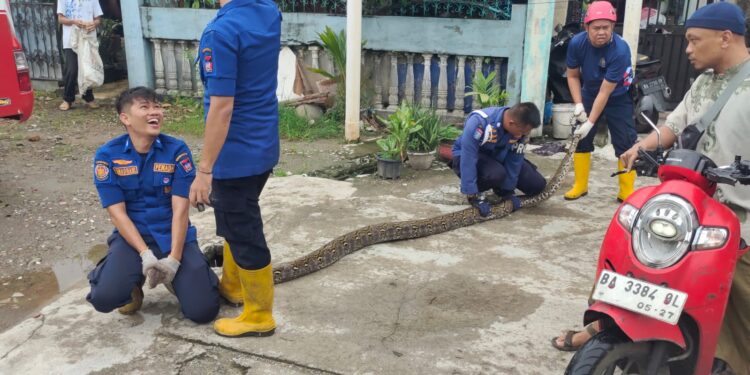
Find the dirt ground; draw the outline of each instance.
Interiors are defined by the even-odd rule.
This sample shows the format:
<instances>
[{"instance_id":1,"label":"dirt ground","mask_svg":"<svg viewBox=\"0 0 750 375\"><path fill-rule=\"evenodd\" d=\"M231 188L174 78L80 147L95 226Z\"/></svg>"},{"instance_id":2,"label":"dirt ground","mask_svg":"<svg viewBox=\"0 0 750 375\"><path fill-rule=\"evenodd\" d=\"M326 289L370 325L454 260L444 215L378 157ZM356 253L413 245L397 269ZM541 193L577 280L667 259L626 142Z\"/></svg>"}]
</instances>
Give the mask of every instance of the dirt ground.
<instances>
[{"instance_id":1,"label":"dirt ground","mask_svg":"<svg viewBox=\"0 0 750 375\"><path fill-rule=\"evenodd\" d=\"M112 93L99 95L100 109L92 110L78 105L67 113L57 110L60 99L52 93L37 93L34 114L25 124L0 118L0 308L4 311L0 318L0 332L5 330L51 300L55 296L83 280L86 274L106 252L106 239L112 228L105 210L101 208L92 180L91 164L95 150L102 144L123 131L116 117L112 98L122 84L107 88ZM334 164L343 159L357 156L373 151L372 145L346 145L339 139L310 142L282 142L282 159L276 170L276 175L301 174ZM202 139L182 135L195 155L199 155ZM166 108L165 121L169 121L171 112L175 112L176 108Z\"/></svg>"}]
</instances>

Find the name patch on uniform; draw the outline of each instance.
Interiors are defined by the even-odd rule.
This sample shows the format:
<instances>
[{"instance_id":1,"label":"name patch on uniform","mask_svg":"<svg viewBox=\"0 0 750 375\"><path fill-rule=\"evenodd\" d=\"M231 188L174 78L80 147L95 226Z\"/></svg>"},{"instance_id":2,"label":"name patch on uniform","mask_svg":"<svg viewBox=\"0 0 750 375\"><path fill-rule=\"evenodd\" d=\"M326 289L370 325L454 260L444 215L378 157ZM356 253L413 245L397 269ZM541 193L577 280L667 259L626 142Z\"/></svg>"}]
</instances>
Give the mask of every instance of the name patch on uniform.
<instances>
[{"instance_id":1,"label":"name patch on uniform","mask_svg":"<svg viewBox=\"0 0 750 375\"><path fill-rule=\"evenodd\" d=\"M116 160L112 160L113 164L122 165L129 165L133 163L133 161L132 160L114 159Z\"/></svg>"},{"instance_id":2,"label":"name patch on uniform","mask_svg":"<svg viewBox=\"0 0 750 375\"><path fill-rule=\"evenodd\" d=\"M97 161L95 165L95 177L97 181L103 182L108 180L110 175L110 171L107 163L103 161Z\"/></svg>"},{"instance_id":3,"label":"name patch on uniform","mask_svg":"<svg viewBox=\"0 0 750 375\"><path fill-rule=\"evenodd\" d=\"M136 166L132 166L128 167L114 167L113 169L115 174L119 176L123 176L136 175L138 174L138 167Z\"/></svg>"},{"instance_id":4,"label":"name patch on uniform","mask_svg":"<svg viewBox=\"0 0 750 375\"><path fill-rule=\"evenodd\" d=\"M207 47L202 49L204 72L207 73L211 73L213 72L213 68L212 51L210 48Z\"/></svg>"},{"instance_id":5,"label":"name patch on uniform","mask_svg":"<svg viewBox=\"0 0 750 375\"><path fill-rule=\"evenodd\" d=\"M173 173L174 173L175 168L174 164L164 163L154 163L153 170L154 172Z\"/></svg>"}]
</instances>

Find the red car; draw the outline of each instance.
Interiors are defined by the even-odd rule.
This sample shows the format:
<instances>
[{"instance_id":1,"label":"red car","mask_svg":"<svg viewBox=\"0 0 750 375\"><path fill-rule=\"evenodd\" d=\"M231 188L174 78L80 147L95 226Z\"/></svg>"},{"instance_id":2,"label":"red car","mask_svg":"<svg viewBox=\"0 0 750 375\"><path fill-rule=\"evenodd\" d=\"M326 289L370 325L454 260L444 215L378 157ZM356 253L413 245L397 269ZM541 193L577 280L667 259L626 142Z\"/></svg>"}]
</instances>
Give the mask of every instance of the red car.
<instances>
[{"instance_id":1,"label":"red car","mask_svg":"<svg viewBox=\"0 0 750 375\"><path fill-rule=\"evenodd\" d=\"M0 0L0 83L0 118L16 118L23 122L31 116L34 102L29 67L22 47L15 35L10 13L5 0Z\"/></svg>"}]
</instances>

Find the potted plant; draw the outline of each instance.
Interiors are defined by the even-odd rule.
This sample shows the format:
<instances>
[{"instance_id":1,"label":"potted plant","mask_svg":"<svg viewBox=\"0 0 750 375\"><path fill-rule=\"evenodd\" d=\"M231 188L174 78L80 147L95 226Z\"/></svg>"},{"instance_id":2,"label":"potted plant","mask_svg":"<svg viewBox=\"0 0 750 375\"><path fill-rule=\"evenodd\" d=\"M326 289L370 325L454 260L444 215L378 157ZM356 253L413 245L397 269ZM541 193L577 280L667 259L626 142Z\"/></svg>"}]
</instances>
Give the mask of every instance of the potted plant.
<instances>
[{"instance_id":1,"label":"potted plant","mask_svg":"<svg viewBox=\"0 0 750 375\"><path fill-rule=\"evenodd\" d=\"M396 110L393 114L389 115L387 119L379 119L386 124L386 128L390 134L394 138L395 146L399 149L400 155L402 161L406 160L408 143L411 135L421 129L421 119L418 118L418 113L417 108L405 102L403 102Z\"/></svg>"},{"instance_id":2,"label":"potted plant","mask_svg":"<svg viewBox=\"0 0 750 375\"><path fill-rule=\"evenodd\" d=\"M390 179L397 179L400 177L402 162L401 155L401 151L397 144L396 137L392 134L385 138L376 141L381 151L376 155L377 163L377 174L383 178Z\"/></svg>"},{"instance_id":3,"label":"potted plant","mask_svg":"<svg viewBox=\"0 0 750 375\"><path fill-rule=\"evenodd\" d=\"M445 161L452 160L452 151L453 145L456 140L462 133L459 129L450 124L446 124L438 128L438 137L439 141L438 148L438 154L439 158Z\"/></svg>"},{"instance_id":4,"label":"potted plant","mask_svg":"<svg viewBox=\"0 0 750 375\"><path fill-rule=\"evenodd\" d=\"M506 91L501 90L500 86L493 83L496 76L496 72L490 72L486 78L480 71L477 71L472 79L471 91L466 93L465 96L473 96L475 101L477 100L480 108L483 108L495 106L502 106L506 104L508 100L508 95Z\"/></svg>"},{"instance_id":5,"label":"potted plant","mask_svg":"<svg viewBox=\"0 0 750 375\"><path fill-rule=\"evenodd\" d=\"M408 147L407 153L410 166L415 169L422 170L429 169L435 157L435 151L440 141L439 134L440 129L444 126L439 115L432 109L423 109L417 108L415 112L419 122L420 128L409 136Z\"/></svg>"}]
</instances>

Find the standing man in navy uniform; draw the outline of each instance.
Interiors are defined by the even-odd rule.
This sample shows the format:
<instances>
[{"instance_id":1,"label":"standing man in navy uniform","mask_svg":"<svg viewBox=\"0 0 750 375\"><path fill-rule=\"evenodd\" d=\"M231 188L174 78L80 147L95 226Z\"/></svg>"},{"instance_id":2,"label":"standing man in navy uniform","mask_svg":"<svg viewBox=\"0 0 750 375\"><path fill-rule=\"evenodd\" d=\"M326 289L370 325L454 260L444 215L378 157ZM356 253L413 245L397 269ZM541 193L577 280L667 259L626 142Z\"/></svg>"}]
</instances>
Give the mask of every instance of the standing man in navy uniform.
<instances>
[{"instance_id":1,"label":"standing man in navy uniform","mask_svg":"<svg viewBox=\"0 0 750 375\"><path fill-rule=\"evenodd\" d=\"M626 42L613 31L617 13L609 1L595 1L589 5L584 21L586 30L573 37L567 51L567 75L568 85L575 104L574 117L583 124L574 132L582 137L574 155L574 165L575 181L573 187L563 195L566 200L574 200L588 194L588 182L595 131L591 131L601 115L605 115L617 158L638 141L633 118L633 103L628 91L634 77L631 65L631 52ZM616 200L623 201L634 191L635 171L619 174L619 190ZM618 160L618 170L624 170L622 162Z\"/></svg>"},{"instance_id":2,"label":"standing man in navy uniform","mask_svg":"<svg viewBox=\"0 0 750 375\"><path fill-rule=\"evenodd\" d=\"M218 279L209 266L198 246L195 227L190 224L188 217L189 203L188 198L189 188L195 176L190 150L183 141L160 133L163 116L162 108L154 91L143 86L123 91L117 100L117 113L127 133L113 139L98 149L94 158L94 180L102 205L106 209L116 229L108 239L108 253L88 276L92 291L85 297L99 312L109 312L116 308L123 314L132 314L140 309L143 299L142 287L148 274L150 287L154 287L157 282L164 282L177 296L184 316L197 323L207 323L214 319L219 309Z\"/></svg>"},{"instance_id":3,"label":"standing man in navy uniform","mask_svg":"<svg viewBox=\"0 0 750 375\"><path fill-rule=\"evenodd\" d=\"M281 14L273 0L220 0L221 8L202 34L198 55L205 92L204 102L206 111L204 144L197 176L190 190L190 200L193 205L200 203L213 205L218 235L225 238L223 269L219 290L223 298L233 304L244 304L243 313L237 317L220 319L215 322L214 329L219 335L231 337L273 335L276 326L272 313L274 287L270 252L265 240L259 202L259 197L272 169L279 161L278 104L276 96L278 60L280 50Z\"/></svg>"},{"instance_id":4,"label":"standing man in navy uniform","mask_svg":"<svg viewBox=\"0 0 750 375\"><path fill-rule=\"evenodd\" d=\"M520 208L520 202L514 193L516 188L528 195L536 195L546 187L546 180L523 155L526 138L533 129L541 125L540 112L534 103L524 102L511 107L492 107L474 111L468 117L464 125L463 134L454 142L452 168L461 179L461 192L466 195L469 203L479 209L481 216L485 217L490 214L490 205L479 193L491 189L497 196L514 201L514 210Z\"/></svg>"}]
</instances>

